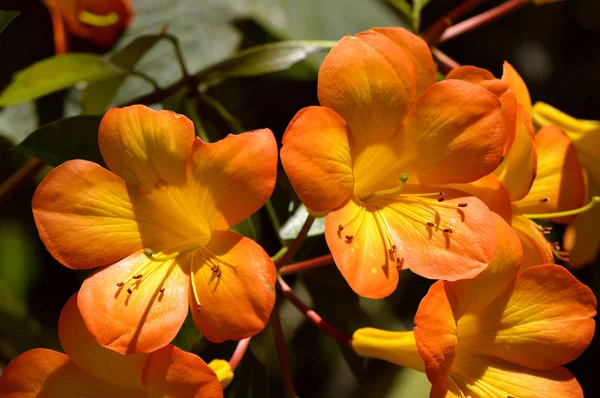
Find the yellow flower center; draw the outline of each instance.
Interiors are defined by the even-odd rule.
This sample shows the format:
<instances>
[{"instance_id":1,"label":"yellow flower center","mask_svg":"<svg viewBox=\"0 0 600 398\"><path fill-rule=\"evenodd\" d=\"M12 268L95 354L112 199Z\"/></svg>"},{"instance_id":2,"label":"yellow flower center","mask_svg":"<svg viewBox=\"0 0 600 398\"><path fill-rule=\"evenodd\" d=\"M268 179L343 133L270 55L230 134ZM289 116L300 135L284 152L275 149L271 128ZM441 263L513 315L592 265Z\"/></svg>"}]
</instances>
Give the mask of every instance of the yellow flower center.
<instances>
[{"instance_id":1,"label":"yellow flower center","mask_svg":"<svg viewBox=\"0 0 600 398\"><path fill-rule=\"evenodd\" d=\"M338 225L338 236L349 244L358 235L364 223L366 214L369 213L373 215L377 228L386 248L390 261L394 262L399 270L403 267L404 259L399 253L384 212L382 209L386 206L376 202L377 198L396 194L396 202L404 202L407 206L398 206L389 209L400 214L403 218L412 220L423 224L431 232L440 231L448 236L454 232L450 224L443 226L439 212L435 210L434 206L438 207L455 209L467 207L468 203L464 202L458 203L445 203L445 192L411 194L398 194L404 188L408 179L408 175L404 173L400 177L400 184L394 188L378 191L358 198L358 208L346 223ZM431 213L432 218L428 219L412 211L409 206L417 206Z\"/></svg>"}]
</instances>

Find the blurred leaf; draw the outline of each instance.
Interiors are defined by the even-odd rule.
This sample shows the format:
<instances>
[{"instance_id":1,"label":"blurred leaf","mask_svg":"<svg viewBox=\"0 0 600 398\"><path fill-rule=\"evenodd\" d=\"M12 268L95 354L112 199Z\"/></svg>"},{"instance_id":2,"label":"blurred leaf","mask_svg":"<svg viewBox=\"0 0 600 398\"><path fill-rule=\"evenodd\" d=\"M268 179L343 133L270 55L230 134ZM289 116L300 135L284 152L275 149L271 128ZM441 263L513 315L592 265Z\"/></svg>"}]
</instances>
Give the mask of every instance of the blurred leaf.
<instances>
[{"instance_id":1,"label":"blurred leaf","mask_svg":"<svg viewBox=\"0 0 600 398\"><path fill-rule=\"evenodd\" d=\"M86 114L101 114L105 112L121 87L130 75L120 74L107 79L93 82L86 87L82 94L81 100L82 112ZM126 70L133 70L140 58L155 46L157 42L164 37L161 35L144 35L138 37L123 48L114 53L110 58L110 62Z\"/></svg>"},{"instance_id":2,"label":"blurred leaf","mask_svg":"<svg viewBox=\"0 0 600 398\"><path fill-rule=\"evenodd\" d=\"M431 0L413 0L412 17L413 28L414 32L419 33L420 29L421 14L423 9L430 1Z\"/></svg>"},{"instance_id":3,"label":"blurred leaf","mask_svg":"<svg viewBox=\"0 0 600 398\"><path fill-rule=\"evenodd\" d=\"M46 125L32 133L19 145L15 149L22 153L39 158L51 166L57 166L68 160L75 159L84 159L105 165L99 149L97 141L97 134L99 125L101 120L100 116L86 116L76 116L60 120Z\"/></svg>"},{"instance_id":4,"label":"blurred leaf","mask_svg":"<svg viewBox=\"0 0 600 398\"><path fill-rule=\"evenodd\" d=\"M5 108L0 111L0 135L8 138L13 144L17 144L23 140L27 135L38 127L38 123L35 102L27 102L18 105Z\"/></svg>"},{"instance_id":5,"label":"blurred leaf","mask_svg":"<svg viewBox=\"0 0 600 398\"><path fill-rule=\"evenodd\" d=\"M0 94L0 106L9 106L37 98L72 86L81 81L91 82L97 80L101 80L120 73L117 69L106 62L101 56L83 53L71 53L52 57L40 61L17 73L9 86Z\"/></svg>"},{"instance_id":6,"label":"blurred leaf","mask_svg":"<svg viewBox=\"0 0 600 398\"><path fill-rule=\"evenodd\" d=\"M284 41L280 42L270 43L250 48L240 52L231 57L196 74L198 81L206 85L210 85L226 78L248 76L256 76L285 70L297 63L305 59L309 54L320 51L328 50L337 42L319 41Z\"/></svg>"},{"instance_id":7,"label":"blurred leaf","mask_svg":"<svg viewBox=\"0 0 600 398\"><path fill-rule=\"evenodd\" d=\"M33 283L37 282L39 266L39 261L34 243L24 229L22 224L16 221L9 219L2 219L0 226L0 278L7 283L15 294L23 298L26 297Z\"/></svg>"},{"instance_id":8,"label":"blurred leaf","mask_svg":"<svg viewBox=\"0 0 600 398\"><path fill-rule=\"evenodd\" d=\"M228 398L261 398L273 396L269 392L269 375L267 367L256 359L251 352L247 352L244 358L236 372L235 376L232 382L224 392L224 396Z\"/></svg>"},{"instance_id":9,"label":"blurred leaf","mask_svg":"<svg viewBox=\"0 0 600 398\"><path fill-rule=\"evenodd\" d=\"M412 22L412 17L413 19L411 7L407 0L387 0L390 4L400 11L408 20Z\"/></svg>"},{"instance_id":10,"label":"blurred leaf","mask_svg":"<svg viewBox=\"0 0 600 398\"><path fill-rule=\"evenodd\" d=\"M240 33L232 26L231 21L244 16L244 10L239 7L244 0L171 0L134 0L136 14L132 24L124 33L119 44L128 43L141 35L154 35L166 26L168 34L176 36L181 47L187 68L191 71L199 71L228 57L236 51L241 39ZM181 69L176 59L171 43L160 41L144 55L136 66L136 70L151 76L163 86L167 86L182 78ZM151 92L151 87L141 79L128 78L117 94L113 102L117 104L126 103L139 96Z\"/></svg>"},{"instance_id":11,"label":"blurred leaf","mask_svg":"<svg viewBox=\"0 0 600 398\"><path fill-rule=\"evenodd\" d=\"M196 325L190 312L187 316L181 328L172 342L172 344L178 347L183 350L187 351L191 351L194 346L203 338Z\"/></svg>"},{"instance_id":12,"label":"blurred leaf","mask_svg":"<svg viewBox=\"0 0 600 398\"><path fill-rule=\"evenodd\" d=\"M205 94L201 94L199 98L202 101L212 108L221 118L228 126L231 132L235 134L238 134L244 131L244 130L237 118L228 111L223 104L222 104L217 100Z\"/></svg>"},{"instance_id":13,"label":"blurred leaf","mask_svg":"<svg viewBox=\"0 0 600 398\"><path fill-rule=\"evenodd\" d=\"M281 238L285 240L290 240L295 238L300 231L308 215L308 212L305 206L301 204L288 220L284 223L279 232ZM316 218L308 232L308 237L322 235L325 229L325 217L320 218Z\"/></svg>"},{"instance_id":14,"label":"blurred leaf","mask_svg":"<svg viewBox=\"0 0 600 398\"><path fill-rule=\"evenodd\" d=\"M0 10L0 33L2 33L6 27L13 19L17 17L20 13L15 11L4 11Z\"/></svg>"},{"instance_id":15,"label":"blurred leaf","mask_svg":"<svg viewBox=\"0 0 600 398\"><path fill-rule=\"evenodd\" d=\"M282 39L323 40L337 40L346 35L352 34L378 26L406 26L406 24L398 15L391 11L390 7L382 0L306 0L302 1L292 0L254 0L251 4L250 14L262 25Z\"/></svg>"},{"instance_id":16,"label":"blurred leaf","mask_svg":"<svg viewBox=\"0 0 600 398\"><path fill-rule=\"evenodd\" d=\"M229 229L238 233L255 241L257 241L259 237L258 230L256 226L258 220L255 214L232 227Z\"/></svg>"}]
</instances>

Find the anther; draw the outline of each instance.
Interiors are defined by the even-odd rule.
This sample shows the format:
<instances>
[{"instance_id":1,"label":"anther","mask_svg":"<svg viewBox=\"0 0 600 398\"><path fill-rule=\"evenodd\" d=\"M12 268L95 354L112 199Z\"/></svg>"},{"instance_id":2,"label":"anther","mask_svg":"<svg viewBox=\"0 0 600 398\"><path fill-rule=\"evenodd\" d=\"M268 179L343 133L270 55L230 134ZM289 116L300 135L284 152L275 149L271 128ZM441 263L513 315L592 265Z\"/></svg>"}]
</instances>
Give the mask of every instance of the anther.
<instances>
[{"instance_id":1,"label":"anther","mask_svg":"<svg viewBox=\"0 0 600 398\"><path fill-rule=\"evenodd\" d=\"M439 196L441 197L445 197L445 192L441 191L440 193L439 191Z\"/></svg>"},{"instance_id":2,"label":"anther","mask_svg":"<svg viewBox=\"0 0 600 398\"><path fill-rule=\"evenodd\" d=\"M432 227L433 227L436 225L432 222L427 222L427 226Z\"/></svg>"},{"instance_id":3,"label":"anther","mask_svg":"<svg viewBox=\"0 0 600 398\"><path fill-rule=\"evenodd\" d=\"M118 287L123 287L124 286L124 282L120 282L115 285Z\"/></svg>"},{"instance_id":4,"label":"anther","mask_svg":"<svg viewBox=\"0 0 600 398\"><path fill-rule=\"evenodd\" d=\"M353 235L346 235L345 238L350 241L351 240L353 239Z\"/></svg>"},{"instance_id":5,"label":"anther","mask_svg":"<svg viewBox=\"0 0 600 398\"><path fill-rule=\"evenodd\" d=\"M545 198L543 198L538 201L541 203L546 203L550 201L551 200L547 197Z\"/></svg>"},{"instance_id":6,"label":"anther","mask_svg":"<svg viewBox=\"0 0 600 398\"><path fill-rule=\"evenodd\" d=\"M339 224L341 225L338 225L338 230L341 231L344 229L343 225Z\"/></svg>"},{"instance_id":7,"label":"anther","mask_svg":"<svg viewBox=\"0 0 600 398\"><path fill-rule=\"evenodd\" d=\"M448 228L443 229L443 232L446 233L451 233L453 232L452 229Z\"/></svg>"},{"instance_id":8,"label":"anther","mask_svg":"<svg viewBox=\"0 0 600 398\"><path fill-rule=\"evenodd\" d=\"M132 295L131 294L133 293L131 288L128 288L127 290L128 294Z\"/></svg>"},{"instance_id":9,"label":"anther","mask_svg":"<svg viewBox=\"0 0 600 398\"><path fill-rule=\"evenodd\" d=\"M463 208L468 206L468 203L464 202L460 202L459 204L458 202L458 207L459 207Z\"/></svg>"},{"instance_id":10,"label":"anther","mask_svg":"<svg viewBox=\"0 0 600 398\"><path fill-rule=\"evenodd\" d=\"M163 286L159 291L160 293L164 293L165 292L165 288Z\"/></svg>"},{"instance_id":11,"label":"anther","mask_svg":"<svg viewBox=\"0 0 600 398\"><path fill-rule=\"evenodd\" d=\"M141 274L139 274L132 277L134 279L141 279L143 275Z\"/></svg>"},{"instance_id":12,"label":"anther","mask_svg":"<svg viewBox=\"0 0 600 398\"><path fill-rule=\"evenodd\" d=\"M202 308L200 304L198 304L197 307L197 312L201 312Z\"/></svg>"},{"instance_id":13,"label":"anther","mask_svg":"<svg viewBox=\"0 0 600 398\"><path fill-rule=\"evenodd\" d=\"M392 249L395 254L397 252L397 248L396 245L392 245Z\"/></svg>"},{"instance_id":14,"label":"anther","mask_svg":"<svg viewBox=\"0 0 600 398\"><path fill-rule=\"evenodd\" d=\"M443 197L440 197L436 200L439 202L444 202L445 200L446 199L442 196Z\"/></svg>"}]
</instances>

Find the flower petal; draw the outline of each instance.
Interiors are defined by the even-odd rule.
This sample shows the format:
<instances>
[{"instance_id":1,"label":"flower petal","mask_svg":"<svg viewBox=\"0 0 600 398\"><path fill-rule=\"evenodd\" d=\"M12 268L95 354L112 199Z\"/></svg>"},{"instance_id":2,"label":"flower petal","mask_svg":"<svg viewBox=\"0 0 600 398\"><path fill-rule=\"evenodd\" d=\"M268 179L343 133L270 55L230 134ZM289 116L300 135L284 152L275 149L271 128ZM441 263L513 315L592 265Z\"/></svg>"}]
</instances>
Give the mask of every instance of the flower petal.
<instances>
[{"instance_id":1,"label":"flower petal","mask_svg":"<svg viewBox=\"0 0 600 398\"><path fill-rule=\"evenodd\" d=\"M504 149L504 155L507 154L515 138L516 116L517 107L516 102L516 95L509 87L508 83L496 78L488 70L472 66L461 66L452 70L446 75L446 79L456 79L479 85L496 95L502 104L502 109L505 116L507 131L507 137Z\"/></svg>"},{"instance_id":2,"label":"flower petal","mask_svg":"<svg viewBox=\"0 0 600 398\"><path fill-rule=\"evenodd\" d=\"M586 190L583 172L578 160L577 154L574 147L566 135L556 126L549 125L542 128L535 137L535 144L538 158L537 175L527 196L515 203L522 213L536 214L557 212L579 208L584 205ZM564 217L554 221L565 223L569 222L574 217Z\"/></svg>"},{"instance_id":3,"label":"flower petal","mask_svg":"<svg viewBox=\"0 0 600 398\"><path fill-rule=\"evenodd\" d=\"M600 223L600 207L596 206L584 214L579 215L566 229L563 238L563 244L564 248L569 254L569 259L568 263L571 268L578 269L594 262L600 249L600 234L598 234L598 226ZM589 187L590 195L600 196L600 188L593 180L589 179Z\"/></svg>"},{"instance_id":4,"label":"flower petal","mask_svg":"<svg viewBox=\"0 0 600 398\"><path fill-rule=\"evenodd\" d=\"M427 43L418 36L406 29L397 27L386 27L382 28L374 28L370 30L388 37L396 44L401 47L411 59L415 69L416 77L416 93L419 94L436 82L436 69L431 52Z\"/></svg>"},{"instance_id":5,"label":"flower petal","mask_svg":"<svg viewBox=\"0 0 600 398\"><path fill-rule=\"evenodd\" d=\"M572 142L577 151L581 165L584 167L597 184L600 184L600 163L597 161L600 156L600 141L598 138L600 134L600 121L594 120L582 120L576 119L545 103L539 102L534 105L534 122L538 125L544 126L550 124L554 124L563 130Z\"/></svg>"},{"instance_id":6,"label":"flower petal","mask_svg":"<svg viewBox=\"0 0 600 398\"><path fill-rule=\"evenodd\" d=\"M502 79L509 84L509 86L516 95L517 103L523 107L527 115L531 118L532 112L532 106L529 92L527 87L521 76L517 72L512 65L505 61L503 67L503 74Z\"/></svg>"},{"instance_id":7,"label":"flower petal","mask_svg":"<svg viewBox=\"0 0 600 398\"><path fill-rule=\"evenodd\" d=\"M521 264L521 270L536 265L554 263L554 256L552 247L540 230L538 225L520 214L517 208L513 206L513 217L511 223L512 227L518 236L523 248L523 258Z\"/></svg>"},{"instance_id":8,"label":"flower petal","mask_svg":"<svg viewBox=\"0 0 600 398\"><path fill-rule=\"evenodd\" d=\"M438 281L430 287L428 292L421 302L415 316L415 326L414 330L415 338L418 349L425 363L427 377L432 384L442 383L451 370L455 355L458 342L458 332L456 320L454 313L456 307L456 303L447 288L447 283L443 281Z\"/></svg>"},{"instance_id":9,"label":"flower petal","mask_svg":"<svg viewBox=\"0 0 600 398\"><path fill-rule=\"evenodd\" d=\"M195 252L192 265L194 276L191 283L196 285L190 288L190 303L194 320L203 335L212 342L221 342L227 340L238 340L255 335L265 327L271 313L275 299L276 269L271 259L257 243L236 233L228 231L216 231L207 247Z\"/></svg>"},{"instance_id":10,"label":"flower petal","mask_svg":"<svg viewBox=\"0 0 600 398\"><path fill-rule=\"evenodd\" d=\"M58 331L61 344L70 359L81 369L90 375L115 386L125 389L144 389L142 382L142 373L149 354L140 353L124 356L99 345L90 334L86 328L85 324L77 305L77 292L68 301L61 312L58 324Z\"/></svg>"},{"instance_id":11,"label":"flower petal","mask_svg":"<svg viewBox=\"0 0 600 398\"><path fill-rule=\"evenodd\" d=\"M81 160L72 160L59 166L50 172L37 189L32 202L33 213L40 236L50 253L65 266L76 269L87 269L112 263L142 248L141 236L133 207L124 181L95 163ZM150 236L155 236L160 239L165 234L152 223L145 224Z\"/></svg>"},{"instance_id":12,"label":"flower petal","mask_svg":"<svg viewBox=\"0 0 600 398\"><path fill-rule=\"evenodd\" d=\"M517 236L510 226L502 219L498 215L494 215L497 243L497 249L493 260L485 270L472 279L459 280L447 283L447 289L453 293L457 301L455 312L457 319L466 314L477 314L488 306L507 288L513 283L519 269L523 254L523 250Z\"/></svg>"},{"instance_id":13,"label":"flower petal","mask_svg":"<svg viewBox=\"0 0 600 398\"><path fill-rule=\"evenodd\" d=\"M366 357L381 359L395 364L425 372L425 367L416 345L414 332L410 331L393 332L374 328L362 328L355 331L352 338L352 347L357 354Z\"/></svg>"},{"instance_id":14,"label":"flower petal","mask_svg":"<svg viewBox=\"0 0 600 398\"><path fill-rule=\"evenodd\" d=\"M352 196L354 189L354 181L346 123L339 115L329 108L312 106L300 110L290 123L283 137L283 147L281 151L281 161L295 191L306 206L314 211L327 211L338 207Z\"/></svg>"},{"instance_id":15,"label":"flower petal","mask_svg":"<svg viewBox=\"0 0 600 398\"><path fill-rule=\"evenodd\" d=\"M148 260L141 250L117 263L99 270L88 276L83 283L78 296L78 305L88 330L99 344L122 354L130 354L136 352L152 352L167 345L177 334L187 315L188 285L189 277L186 273L189 262L189 255L183 255L176 259L162 262ZM119 282L125 282L122 287L117 286ZM140 274L141 278L132 278ZM127 293L130 288L132 293Z\"/></svg>"},{"instance_id":16,"label":"flower petal","mask_svg":"<svg viewBox=\"0 0 600 398\"><path fill-rule=\"evenodd\" d=\"M193 200L204 220L208 222L211 229L226 229L242 221L262 207L271 195L275 185L277 169L277 145L272 132L268 129L261 129L227 137L215 143L207 144L198 139L195 143L188 170L187 196Z\"/></svg>"},{"instance_id":17,"label":"flower petal","mask_svg":"<svg viewBox=\"0 0 600 398\"><path fill-rule=\"evenodd\" d=\"M496 176L492 174L489 174L473 182L464 184L449 184L448 187L468 193L476 197L485 203L491 211L501 216L505 221L510 222L512 217L511 203L509 194L504 186Z\"/></svg>"},{"instance_id":18,"label":"flower petal","mask_svg":"<svg viewBox=\"0 0 600 398\"><path fill-rule=\"evenodd\" d=\"M325 224L325 237L336 264L342 275L354 291L361 296L371 298L382 298L388 296L396 289L399 275L396 260L390 257L384 232L381 228L381 220L376 218L375 213L362 210L360 201L350 200L343 207L328 214ZM340 224L346 228L342 232L339 228ZM390 233L395 236L394 231L388 226Z\"/></svg>"},{"instance_id":19,"label":"flower petal","mask_svg":"<svg viewBox=\"0 0 600 398\"><path fill-rule=\"evenodd\" d=\"M473 352L485 355L491 355L532 369L547 369L567 363L578 357L587 348L594 334L595 323L593 319L596 313L597 300L591 290L581 283L564 268L558 265L548 264L528 268L518 275L513 287L505 291L492 306L477 316L485 322L478 322L476 332L459 321L461 352ZM462 336L462 330L471 335L467 342Z\"/></svg>"},{"instance_id":20,"label":"flower petal","mask_svg":"<svg viewBox=\"0 0 600 398\"><path fill-rule=\"evenodd\" d=\"M396 170L418 178L419 182L425 184L438 184L461 183L474 181L492 172L500 163L506 138L506 125L500 102L497 97L487 90L476 85L456 80L447 80L435 84L421 94L414 104L404 122L404 130L400 135L398 144L402 150L402 157Z\"/></svg>"},{"instance_id":21,"label":"flower petal","mask_svg":"<svg viewBox=\"0 0 600 398\"><path fill-rule=\"evenodd\" d=\"M401 126L403 118L407 113L415 99L416 87L415 69L409 56L395 43L383 35L375 32L366 32L342 38L325 59L319 73L318 94L321 105L333 109L347 122L351 136L353 162L355 173L368 175L368 169L373 157L389 156L391 140Z\"/></svg>"},{"instance_id":22,"label":"flower petal","mask_svg":"<svg viewBox=\"0 0 600 398\"><path fill-rule=\"evenodd\" d=\"M190 154L195 137L193 123L186 117L170 111L155 111L143 105L134 105L123 108L112 108L104 116L99 127L98 140L101 153L110 170L122 178L129 184L147 192L152 190L157 186L182 184L185 180L185 170L186 161Z\"/></svg>"},{"instance_id":23,"label":"flower petal","mask_svg":"<svg viewBox=\"0 0 600 398\"><path fill-rule=\"evenodd\" d=\"M504 185L508 191L512 202L516 201L525 197L529 191L536 177L538 162L533 127L523 107L518 106L517 111L515 139L508 152L499 166L494 172Z\"/></svg>"},{"instance_id":24,"label":"flower petal","mask_svg":"<svg viewBox=\"0 0 600 398\"><path fill-rule=\"evenodd\" d=\"M4 398L79 398L84 397L95 398L118 397L126 396L132 398L146 398L147 394L142 391L124 390L92 377L80 369L64 354L46 349L38 348L23 353L9 363L0 376L0 395Z\"/></svg>"},{"instance_id":25,"label":"flower petal","mask_svg":"<svg viewBox=\"0 0 600 398\"><path fill-rule=\"evenodd\" d=\"M184 351L172 345L168 345L150 355L144 370L144 383L150 397L179 397L202 398L218 398L223 397L223 390L215 373L202 359L195 355Z\"/></svg>"},{"instance_id":26,"label":"flower petal","mask_svg":"<svg viewBox=\"0 0 600 398\"><path fill-rule=\"evenodd\" d=\"M583 398L583 393L578 382L568 370L562 367L556 367L545 370L534 370L493 357L465 356L459 355L456 359L452 377L463 387L463 392L468 396L473 396L474 391L479 396L494 398L516 397L523 398L555 397L568 398Z\"/></svg>"}]
</instances>

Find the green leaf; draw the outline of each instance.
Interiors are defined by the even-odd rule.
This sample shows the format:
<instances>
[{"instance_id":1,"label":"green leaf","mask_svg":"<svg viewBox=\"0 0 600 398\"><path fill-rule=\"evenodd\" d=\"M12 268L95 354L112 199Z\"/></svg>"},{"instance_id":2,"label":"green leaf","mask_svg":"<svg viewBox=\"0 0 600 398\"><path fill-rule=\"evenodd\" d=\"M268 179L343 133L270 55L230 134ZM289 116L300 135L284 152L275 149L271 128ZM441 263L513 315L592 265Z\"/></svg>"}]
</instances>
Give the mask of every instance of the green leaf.
<instances>
[{"instance_id":1,"label":"green leaf","mask_svg":"<svg viewBox=\"0 0 600 398\"><path fill-rule=\"evenodd\" d=\"M40 97L72 86L79 82L84 81L90 82L104 79L122 73L113 66L104 61L101 56L83 53L70 53L56 56L40 61L17 73L9 86L0 94L0 106L10 106Z\"/></svg>"},{"instance_id":2,"label":"green leaf","mask_svg":"<svg viewBox=\"0 0 600 398\"><path fill-rule=\"evenodd\" d=\"M302 61L310 54L315 52L328 50L337 42L327 41L284 41L261 45L247 49L198 73L196 77L198 81L207 85L213 84L225 78L255 76L286 70L295 64Z\"/></svg>"},{"instance_id":3,"label":"green leaf","mask_svg":"<svg viewBox=\"0 0 600 398\"><path fill-rule=\"evenodd\" d=\"M20 13L15 11L4 11L0 10L0 33L2 33L6 27L13 19L17 17Z\"/></svg>"},{"instance_id":4,"label":"green leaf","mask_svg":"<svg viewBox=\"0 0 600 398\"><path fill-rule=\"evenodd\" d=\"M370 29L375 26L407 26L404 20L398 15L391 11L389 6L382 0L306 0L302 1L292 0L254 0L251 4L251 14L257 22L282 39L329 40L338 40L343 36Z\"/></svg>"},{"instance_id":5,"label":"green leaf","mask_svg":"<svg viewBox=\"0 0 600 398\"><path fill-rule=\"evenodd\" d=\"M412 22L413 17L411 7L407 0L387 0L387 2L400 11L408 20Z\"/></svg>"},{"instance_id":6,"label":"green leaf","mask_svg":"<svg viewBox=\"0 0 600 398\"><path fill-rule=\"evenodd\" d=\"M429 0L413 0L412 17L413 24L413 28L414 32L418 33L420 29L420 24L422 9L431 1Z\"/></svg>"},{"instance_id":7,"label":"green leaf","mask_svg":"<svg viewBox=\"0 0 600 398\"><path fill-rule=\"evenodd\" d=\"M256 225L258 221L257 217L254 215L250 217L231 227L230 230L234 231L238 233L255 241L258 240L258 231Z\"/></svg>"},{"instance_id":8,"label":"green leaf","mask_svg":"<svg viewBox=\"0 0 600 398\"><path fill-rule=\"evenodd\" d=\"M129 76L125 74L120 74L106 79L90 83L83 92L81 99L82 112L86 114L100 114L104 113L111 103L117 93ZM133 70L141 58L157 44L163 37L162 35L143 35L135 39L126 46L113 54L110 59L110 62L127 71Z\"/></svg>"},{"instance_id":9,"label":"green leaf","mask_svg":"<svg viewBox=\"0 0 600 398\"><path fill-rule=\"evenodd\" d=\"M290 240L295 238L300 231L308 215L308 212L305 206L301 204L288 220L284 223L279 232L281 238L285 240ZM325 229L325 217L321 218L316 218L308 232L308 237L322 235Z\"/></svg>"},{"instance_id":10,"label":"green leaf","mask_svg":"<svg viewBox=\"0 0 600 398\"><path fill-rule=\"evenodd\" d=\"M43 126L29 135L22 143L15 148L19 152L35 157L39 158L51 166L57 166L68 160L75 159L82 159L92 161L104 165L104 162L99 149L97 141L97 134L99 125L101 120L101 116L93 116L85 115L83 116L76 116L60 120Z\"/></svg>"}]
</instances>

